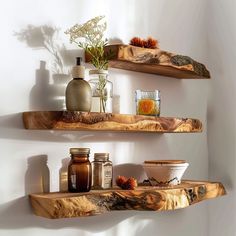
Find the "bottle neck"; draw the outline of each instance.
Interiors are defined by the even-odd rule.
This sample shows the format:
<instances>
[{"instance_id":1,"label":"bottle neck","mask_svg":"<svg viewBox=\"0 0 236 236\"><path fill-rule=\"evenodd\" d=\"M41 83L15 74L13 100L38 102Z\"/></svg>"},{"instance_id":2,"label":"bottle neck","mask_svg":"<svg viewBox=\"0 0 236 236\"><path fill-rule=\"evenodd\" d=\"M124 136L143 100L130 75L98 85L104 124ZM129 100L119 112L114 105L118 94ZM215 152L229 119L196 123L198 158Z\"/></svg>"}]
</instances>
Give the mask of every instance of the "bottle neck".
<instances>
[{"instance_id":1,"label":"bottle neck","mask_svg":"<svg viewBox=\"0 0 236 236\"><path fill-rule=\"evenodd\" d=\"M84 80L84 78L73 78L73 80Z\"/></svg>"},{"instance_id":2,"label":"bottle neck","mask_svg":"<svg viewBox=\"0 0 236 236\"><path fill-rule=\"evenodd\" d=\"M77 162L84 162L89 161L89 155L87 154L77 155L73 154L75 155L71 155L71 160Z\"/></svg>"}]
</instances>

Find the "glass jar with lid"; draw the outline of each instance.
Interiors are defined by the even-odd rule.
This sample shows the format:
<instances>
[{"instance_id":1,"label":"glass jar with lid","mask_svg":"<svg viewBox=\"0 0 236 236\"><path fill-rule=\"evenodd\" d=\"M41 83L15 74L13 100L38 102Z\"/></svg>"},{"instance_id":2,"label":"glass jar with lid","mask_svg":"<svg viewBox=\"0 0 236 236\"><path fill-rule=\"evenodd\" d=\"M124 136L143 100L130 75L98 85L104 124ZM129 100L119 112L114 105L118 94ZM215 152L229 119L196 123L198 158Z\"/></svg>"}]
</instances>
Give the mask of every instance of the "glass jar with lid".
<instances>
[{"instance_id":1,"label":"glass jar with lid","mask_svg":"<svg viewBox=\"0 0 236 236\"><path fill-rule=\"evenodd\" d=\"M92 182L92 188L95 189L107 189L112 187L112 182L113 170L112 163L109 159L109 153L95 153L94 156L94 160L92 163L92 177L93 175Z\"/></svg>"},{"instance_id":2,"label":"glass jar with lid","mask_svg":"<svg viewBox=\"0 0 236 236\"><path fill-rule=\"evenodd\" d=\"M90 70L89 73L89 77L90 77L89 81L88 81L92 90L92 106L91 111L94 112L106 112L111 113L112 111L112 106L113 88L113 84L108 79L108 71L106 70Z\"/></svg>"},{"instance_id":3,"label":"glass jar with lid","mask_svg":"<svg viewBox=\"0 0 236 236\"><path fill-rule=\"evenodd\" d=\"M89 160L90 149L88 148L70 148L71 160L69 163L68 168L68 191L71 192L86 192L90 191L92 178L91 164Z\"/></svg>"}]
</instances>

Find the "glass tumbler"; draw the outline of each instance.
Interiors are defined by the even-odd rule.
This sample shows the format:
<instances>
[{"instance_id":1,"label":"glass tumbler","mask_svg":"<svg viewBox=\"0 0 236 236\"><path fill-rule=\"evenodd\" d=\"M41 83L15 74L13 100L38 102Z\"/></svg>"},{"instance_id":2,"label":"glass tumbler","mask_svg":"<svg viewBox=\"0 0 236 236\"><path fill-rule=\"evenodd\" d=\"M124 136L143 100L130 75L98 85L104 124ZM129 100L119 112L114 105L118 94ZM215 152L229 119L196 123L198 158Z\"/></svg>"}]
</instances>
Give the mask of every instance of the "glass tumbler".
<instances>
[{"instance_id":1,"label":"glass tumbler","mask_svg":"<svg viewBox=\"0 0 236 236\"><path fill-rule=\"evenodd\" d=\"M149 91L137 90L135 91L136 109L136 114L139 115L156 116L160 116L160 105L161 101L160 96L160 92L159 90Z\"/></svg>"}]
</instances>

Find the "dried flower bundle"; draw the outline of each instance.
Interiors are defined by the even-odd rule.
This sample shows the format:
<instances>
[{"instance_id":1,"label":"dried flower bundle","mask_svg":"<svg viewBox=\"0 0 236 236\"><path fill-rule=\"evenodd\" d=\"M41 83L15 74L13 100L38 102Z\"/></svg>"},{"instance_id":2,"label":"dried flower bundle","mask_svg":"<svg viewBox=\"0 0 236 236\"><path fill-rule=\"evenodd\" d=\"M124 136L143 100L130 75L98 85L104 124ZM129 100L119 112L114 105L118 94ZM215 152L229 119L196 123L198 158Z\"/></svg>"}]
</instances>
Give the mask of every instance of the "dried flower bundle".
<instances>
[{"instance_id":1,"label":"dried flower bundle","mask_svg":"<svg viewBox=\"0 0 236 236\"><path fill-rule=\"evenodd\" d=\"M131 45L139 47L147 48L151 48L154 49L159 48L159 44L157 40L152 38L153 37L148 37L147 40L139 38L140 37L135 37L131 39L130 44Z\"/></svg>"},{"instance_id":2,"label":"dried flower bundle","mask_svg":"<svg viewBox=\"0 0 236 236\"><path fill-rule=\"evenodd\" d=\"M76 44L90 54L91 58L91 63L98 69L107 69L108 67L108 61L109 55L105 53L104 48L107 45L108 41L107 39L103 39L105 30L106 30L107 26L106 22L102 22L105 16L98 16L94 18L81 25L77 24L72 27L65 32L65 34L69 34L70 38L70 42ZM77 40L84 38L84 42L83 42Z\"/></svg>"}]
</instances>

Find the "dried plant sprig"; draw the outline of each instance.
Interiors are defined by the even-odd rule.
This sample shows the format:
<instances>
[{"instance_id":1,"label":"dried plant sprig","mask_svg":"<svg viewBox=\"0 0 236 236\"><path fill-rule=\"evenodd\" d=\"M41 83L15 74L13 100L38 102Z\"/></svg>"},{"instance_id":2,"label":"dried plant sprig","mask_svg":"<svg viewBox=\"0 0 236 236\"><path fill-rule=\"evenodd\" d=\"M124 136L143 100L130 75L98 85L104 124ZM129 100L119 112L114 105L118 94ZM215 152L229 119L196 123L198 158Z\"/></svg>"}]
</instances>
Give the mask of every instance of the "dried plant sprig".
<instances>
[{"instance_id":1,"label":"dried plant sprig","mask_svg":"<svg viewBox=\"0 0 236 236\"><path fill-rule=\"evenodd\" d=\"M109 54L104 52L104 47L107 45L108 41L107 39L104 39L104 33L107 27L107 23L103 21L103 20L105 16L98 16L94 18L93 18L85 23L80 25L78 24L75 25L66 31L65 34L69 34L70 36L70 42L76 44L80 47L84 49L91 57L91 63L98 69L106 69L108 68L108 64ZM83 37L84 41L80 41Z\"/></svg>"}]
</instances>

